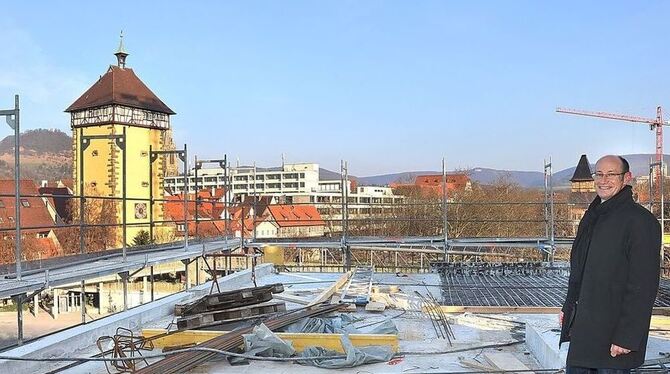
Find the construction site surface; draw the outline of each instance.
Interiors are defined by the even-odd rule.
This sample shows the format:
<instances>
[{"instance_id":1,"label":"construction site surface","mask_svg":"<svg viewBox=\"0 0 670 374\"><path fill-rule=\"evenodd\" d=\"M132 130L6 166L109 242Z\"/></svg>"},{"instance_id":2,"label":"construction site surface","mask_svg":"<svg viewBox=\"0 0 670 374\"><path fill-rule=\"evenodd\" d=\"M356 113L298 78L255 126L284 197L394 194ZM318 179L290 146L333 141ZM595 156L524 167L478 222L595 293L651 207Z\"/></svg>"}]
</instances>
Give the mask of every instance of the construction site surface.
<instances>
[{"instance_id":1,"label":"construction site surface","mask_svg":"<svg viewBox=\"0 0 670 374\"><path fill-rule=\"evenodd\" d=\"M0 360L3 372L58 373L162 373L265 373L367 372L371 373L490 372L560 372L564 367L567 346L558 347L559 326L557 316L566 288L566 269L535 264L436 264L430 274L376 273L372 267L357 267L346 273L278 272L272 264L265 264L192 287L188 290L82 325L49 335L4 352L2 356L30 358L34 361ZM668 371L670 344L670 282L662 280L651 324L645 371ZM255 333L254 327L262 324L275 333L275 337L291 344L295 352L288 361L249 360L234 365L219 352L193 349L204 348L243 353L243 335ZM354 355L343 346L343 335L347 336L353 347L379 346L391 353L387 360L356 367L324 368L297 362L296 357L315 346L339 355ZM329 321L328 316L336 317L334 325L326 322L321 332L299 332L299 328ZM104 358L109 361L74 361L43 362L38 359ZM381 334L374 330L381 326L392 329ZM151 357L161 353L166 357Z\"/></svg>"}]
</instances>

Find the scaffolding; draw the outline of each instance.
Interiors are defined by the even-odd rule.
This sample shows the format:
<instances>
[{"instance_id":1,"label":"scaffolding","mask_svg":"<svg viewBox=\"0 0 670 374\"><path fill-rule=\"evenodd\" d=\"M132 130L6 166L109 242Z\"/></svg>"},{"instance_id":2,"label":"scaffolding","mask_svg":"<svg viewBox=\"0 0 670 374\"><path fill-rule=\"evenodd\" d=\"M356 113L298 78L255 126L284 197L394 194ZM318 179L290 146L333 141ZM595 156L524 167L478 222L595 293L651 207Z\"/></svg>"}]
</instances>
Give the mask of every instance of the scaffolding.
<instances>
[{"instance_id":1,"label":"scaffolding","mask_svg":"<svg viewBox=\"0 0 670 374\"><path fill-rule=\"evenodd\" d=\"M189 265L203 260L212 278L217 276L217 259L228 256L224 271L235 271L230 260L234 257L244 258L246 267L251 259L253 267L260 253L270 246L284 247L284 268L305 271L346 271L355 266L373 266L380 271L399 272L430 272L432 267L458 263L541 261L552 267L559 249L565 254L571 245L577 220L566 214L574 204L556 200L551 159L544 161L544 187L532 201L464 200L457 194L448 195L446 162L443 158L439 194L426 198L405 198L398 202L369 202L363 209L358 202L350 203L348 162L341 160L340 179L339 201L323 202L291 202L291 205L319 205L322 210L322 221L331 228L318 237L263 238L256 234L257 223L267 218L258 214L259 198L256 188L256 167L254 163L254 185L251 217L245 217L245 203L230 196L233 176L226 158L211 160L195 158L195 192L190 199L187 149L159 151L149 150L148 175L153 178L153 166L158 157L176 155L182 161L185 189L181 200L183 217L154 219L154 207L176 201L168 196L156 197L153 193L153 180L149 180L150 192L148 199L127 195L125 179L125 134L106 136L79 136L81 154L91 141L99 139L112 140L122 152L122 196L87 196L85 189L83 157L79 156L78 194L47 196L79 202L79 219L50 226L22 226L20 216L21 198L35 197L46 198L41 194L22 194L20 189L19 124L19 98L15 97L15 109L0 112L16 132L15 175L16 186L14 194L1 197L14 197L16 224L11 228L0 229L1 234L15 234L14 263L0 265L0 271L6 274L0 281L0 299L13 298L17 306L18 345L23 343L22 305L48 289L80 283L81 323L86 323L86 281L113 274L123 281L123 310L129 309L127 282L142 270L149 269L153 301L154 266L179 261L184 264L185 288L189 285ZM68 250L69 256L26 262L21 242L22 231L78 229L78 251ZM221 216L202 217L199 212L203 206L220 202L202 200L199 195L198 172L205 163L219 164L225 179ZM121 222L86 222L87 207L97 201L119 203L123 206ZM87 246L85 234L94 229L121 229L122 248L109 248L105 243L95 251ZM128 223L125 209L128 202L148 202L148 221ZM149 245L128 248L127 227L144 226L149 230ZM157 244L156 227L171 227L177 233L183 230L183 237ZM647 204L651 212L658 205L661 225L666 227L662 177L660 203L654 202L652 193ZM223 229L211 238L199 228L205 222L222 223ZM663 174L663 164L651 162L650 176L657 167ZM247 219L251 219L252 229L250 237L245 236ZM231 216L232 209L241 209L240 218ZM234 232L232 223L239 224L239 236ZM196 228L193 236L188 228L192 222ZM192 218L189 211L190 203L195 207ZM474 234L473 226L483 228ZM195 283L200 283L198 271Z\"/></svg>"}]
</instances>

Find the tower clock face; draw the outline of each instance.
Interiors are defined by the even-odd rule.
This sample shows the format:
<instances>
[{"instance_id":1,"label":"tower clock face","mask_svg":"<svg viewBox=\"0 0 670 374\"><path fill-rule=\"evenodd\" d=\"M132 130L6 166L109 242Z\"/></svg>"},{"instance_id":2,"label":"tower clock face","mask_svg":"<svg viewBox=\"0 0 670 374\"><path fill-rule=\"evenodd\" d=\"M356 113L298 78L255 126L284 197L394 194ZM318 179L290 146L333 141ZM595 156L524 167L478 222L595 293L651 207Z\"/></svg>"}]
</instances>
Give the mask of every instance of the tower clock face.
<instances>
[{"instance_id":1,"label":"tower clock face","mask_svg":"<svg viewBox=\"0 0 670 374\"><path fill-rule=\"evenodd\" d=\"M146 219L147 217L147 204L145 203L135 203L135 218L138 219Z\"/></svg>"}]
</instances>

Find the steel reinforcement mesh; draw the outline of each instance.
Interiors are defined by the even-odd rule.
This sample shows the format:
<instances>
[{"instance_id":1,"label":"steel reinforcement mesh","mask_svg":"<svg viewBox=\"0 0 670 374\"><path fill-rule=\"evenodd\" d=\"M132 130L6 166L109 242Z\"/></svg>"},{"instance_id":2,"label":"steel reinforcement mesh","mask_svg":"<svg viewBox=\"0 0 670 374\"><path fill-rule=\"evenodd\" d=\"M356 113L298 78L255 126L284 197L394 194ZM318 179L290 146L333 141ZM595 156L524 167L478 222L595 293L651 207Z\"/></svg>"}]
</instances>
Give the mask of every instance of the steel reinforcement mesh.
<instances>
[{"instance_id":1,"label":"steel reinforcement mesh","mask_svg":"<svg viewBox=\"0 0 670 374\"><path fill-rule=\"evenodd\" d=\"M535 307L560 307L565 299L568 281L568 272L566 267L546 267L539 263L492 264L488 263L463 264L453 263L432 263L432 269L440 274L442 286L442 305L461 306ZM670 307L670 280L662 278L654 307Z\"/></svg>"}]
</instances>

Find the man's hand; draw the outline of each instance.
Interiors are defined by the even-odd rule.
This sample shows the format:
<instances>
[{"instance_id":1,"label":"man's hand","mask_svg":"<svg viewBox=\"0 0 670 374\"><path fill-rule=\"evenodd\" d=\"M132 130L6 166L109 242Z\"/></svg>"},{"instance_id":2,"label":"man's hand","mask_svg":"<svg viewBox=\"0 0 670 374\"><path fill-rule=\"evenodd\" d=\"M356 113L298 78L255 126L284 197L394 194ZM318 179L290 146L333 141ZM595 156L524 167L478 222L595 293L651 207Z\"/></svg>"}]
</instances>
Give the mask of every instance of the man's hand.
<instances>
[{"instance_id":1,"label":"man's hand","mask_svg":"<svg viewBox=\"0 0 670 374\"><path fill-rule=\"evenodd\" d=\"M561 327L563 323L563 319L564 315L563 311L560 311L559 315L558 316L559 324Z\"/></svg>"},{"instance_id":2,"label":"man's hand","mask_svg":"<svg viewBox=\"0 0 670 374\"><path fill-rule=\"evenodd\" d=\"M612 357L616 357L616 356L630 353L631 351L632 350L628 349L612 344L610 350L610 354Z\"/></svg>"}]
</instances>

